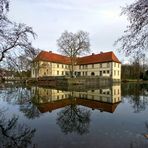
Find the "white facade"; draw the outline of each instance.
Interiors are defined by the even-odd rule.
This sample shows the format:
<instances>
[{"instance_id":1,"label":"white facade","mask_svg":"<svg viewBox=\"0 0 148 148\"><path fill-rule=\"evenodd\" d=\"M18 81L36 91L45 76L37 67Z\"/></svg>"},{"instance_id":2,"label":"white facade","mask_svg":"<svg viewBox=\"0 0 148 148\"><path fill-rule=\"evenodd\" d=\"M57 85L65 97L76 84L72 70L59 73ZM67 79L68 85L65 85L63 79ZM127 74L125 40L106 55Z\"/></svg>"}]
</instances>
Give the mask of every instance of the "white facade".
<instances>
[{"instance_id":1,"label":"white facade","mask_svg":"<svg viewBox=\"0 0 148 148\"><path fill-rule=\"evenodd\" d=\"M99 63L83 65L76 65L74 68L77 76L94 76L107 77L111 77L113 79L121 79L121 64L116 62L108 62L106 63ZM32 78L36 78L46 76L65 76L69 75L70 71L69 69L70 65L63 64L57 63L53 63L49 62L39 61L40 62L35 62L33 66L32 65L31 76Z\"/></svg>"},{"instance_id":2,"label":"white facade","mask_svg":"<svg viewBox=\"0 0 148 148\"><path fill-rule=\"evenodd\" d=\"M46 76L63 76L68 75L67 72L68 74L70 70L69 69L69 65L57 63L48 62L44 61L40 61L38 62L34 62L31 70L31 76L32 78L36 78Z\"/></svg>"},{"instance_id":3,"label":"white facade","mask_svg":"<svg viewBox=\"0 0 148 148\"><path fill-rule=\"evenodd\" d=\"M94 64L82 65L77 65L75 69L76 71L80 72L80 76L94 76L107 77L111 77L113 79L120 79L121 77L121 65L120 63L112 62L108 62L104 63L98 63Z\"/></svg>"}]
</instances>

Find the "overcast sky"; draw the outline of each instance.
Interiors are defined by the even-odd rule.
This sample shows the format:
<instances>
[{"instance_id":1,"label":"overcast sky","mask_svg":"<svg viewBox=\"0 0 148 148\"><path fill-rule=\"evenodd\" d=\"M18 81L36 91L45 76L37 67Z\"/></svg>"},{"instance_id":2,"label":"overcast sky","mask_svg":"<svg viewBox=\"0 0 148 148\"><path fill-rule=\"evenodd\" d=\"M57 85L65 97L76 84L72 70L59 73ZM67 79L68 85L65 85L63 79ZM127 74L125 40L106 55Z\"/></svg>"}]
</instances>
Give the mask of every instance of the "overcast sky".
<instances>
[{"instance_id":1,"label":"overcast sky","mask_svg":"<svg viewBox=\"0 0 148 148\"><path fill-rule=\"evenodd\" d=\"M13 20L20 23L24 23L32 27L35 32L37 33L38 37L33 43L34 46L43 50L51 50L56 52L58 48L56 42L56 41L65 30L70 31L74 33L80 30L89 32L89 35L91 47L91 51L97 53L101 51L113 51L119 56L116 50L116 47L113 46L115 40L122 35L124 30L125 30L128 23L126 16L120 16L121 11L121 7L126 6L126 4L130 4L135 0L13 0L11 1L9 17Z\"/></svg>"}]
</instances>

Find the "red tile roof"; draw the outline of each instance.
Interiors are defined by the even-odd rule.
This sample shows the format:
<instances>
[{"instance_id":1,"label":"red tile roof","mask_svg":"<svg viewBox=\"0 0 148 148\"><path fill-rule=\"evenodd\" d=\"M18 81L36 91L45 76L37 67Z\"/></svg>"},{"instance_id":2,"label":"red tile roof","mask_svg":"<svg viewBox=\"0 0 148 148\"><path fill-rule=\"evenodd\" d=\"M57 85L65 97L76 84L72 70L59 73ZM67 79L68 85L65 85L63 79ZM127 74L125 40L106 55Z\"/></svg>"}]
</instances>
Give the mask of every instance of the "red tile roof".
<instances>
[{"instance_id":1,"label":"red tile roof","mask_svg":"<svg viewBox=\"0 0 148 148\"><path fill-rule=\"evenodd\" d=\"M88 64L100 63L109 62L114 62L121 63L118 59L113 52L105 52L107 53L94 54L87 56L78 58L77 62L78 62L79 65Z\"/></svg>"},{"instance_id":2,"label":"red tile roof","mask_svg":"<svg viewBox=\"0 0 148 148\"><path fill-rule=\"evenodd\" d=\"M52 51L49 52L45 51L41 51L38 55L34 60L35 61L44 61L57 63L66 64L70 64L70 58L69 58L65 56L54 53L50 52Z\"/></svg>"},{"instance_id":3,"label":"red tile roof","mask_svg":"<svg viewBox=\"0 0 148 148\"><path fill-rule=\"evenodd\" d=\"M77 60L77 64L79 65L88 64L100 63L109 62L114 62L121 63L118 59L113 52L105 52L107 53L94 54L87 56L83 57L79 57ZM66 64L70 64L70 58L65 56L50 52L45 51L41 51L38 56L33 60L36 61L45 61L57 63Z\"/></svg>"},{"instance_id":4,"label":"red tile roof","mask_svg":"<svg viewBox=\"0 0 148 148\"><path fill-rule=\"evenodd\" d=\"M114 112L117 106L120 102L112 104L112 103L101 102L93 100L84 99L78 98L74 99L76 100L69 99L65 99L52 102L43 103L39 104L36 104L38 108L40 111L41 112L43 113L48 111L52 112L51 111L61 108L74 104L76 105L80 105L94 109L102 109L102 111L104 111L112 113Z\"/></svg>"}]
</instances>

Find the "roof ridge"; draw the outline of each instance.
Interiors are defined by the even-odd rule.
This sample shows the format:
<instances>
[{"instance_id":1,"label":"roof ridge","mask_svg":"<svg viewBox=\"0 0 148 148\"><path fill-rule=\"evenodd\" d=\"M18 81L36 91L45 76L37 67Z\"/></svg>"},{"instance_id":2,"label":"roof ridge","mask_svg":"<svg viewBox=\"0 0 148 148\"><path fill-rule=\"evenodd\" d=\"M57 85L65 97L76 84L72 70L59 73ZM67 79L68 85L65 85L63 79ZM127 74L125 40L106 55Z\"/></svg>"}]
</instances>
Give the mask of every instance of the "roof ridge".
<instances>
[{"instance_id":1,"label":"roof ridge","mask_svg":"<svg viewBox=\"0 0 148 148\"><path fill-rule=\"evenodd\" d=\"M87 56L79 57L77 59L77 63L80 64L89 64L96 63L109 62L113 61L119 63L121 63L117 57L115 55L113 51L108 51L110 52L104 52L96 54L92 54ZM45 61L54 62L66 64L70 64L70 57L56 53L55 53L51 51L47 52L49 51L41 51L34 60L37 61L41 60Z\"/></svg>"},{"instance_id":2,"label":"roof ridge","mask_svg":"<svg viewBox=\"0 0 148 148\"><path fill-rule=\"evenodd\" d=\"M69 58L69 57L61 54L50 51L42 51L40 52L45 52L49 54L52 54L65 57Z\"/></svg>"}]
</instances>

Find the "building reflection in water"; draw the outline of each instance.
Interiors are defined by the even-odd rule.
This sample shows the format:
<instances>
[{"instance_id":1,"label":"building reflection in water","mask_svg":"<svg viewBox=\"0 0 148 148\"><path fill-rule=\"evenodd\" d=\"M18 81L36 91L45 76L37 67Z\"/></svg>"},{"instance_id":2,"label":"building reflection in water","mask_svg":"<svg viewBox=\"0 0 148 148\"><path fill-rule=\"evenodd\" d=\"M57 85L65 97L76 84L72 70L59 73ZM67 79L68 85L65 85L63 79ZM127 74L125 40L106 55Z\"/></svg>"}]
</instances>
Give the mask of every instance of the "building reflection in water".
<instances>
[{"instance_id":1,"label":"building reflection in water","mask_svg":"<svg viewBox=\"0 0 148 148\"><path fill-rule=\"evenodd\" d=\"M95 109L112 113L114 112L117 106L121 101L121 88L120 84L117 84L112 86L103 88L89 90L81 91L82 92L74 91L67 91L59 90L48 88L36 87L32 87L33 100L32 101L38 108L42 113L49 111L50 112L57 109L65 107L72 104L79 105L91 108L94 110Z\"/></svg>"},{"instance_id":2,"label":"building reflection in water","mask_svg":"<svg viewBox=\"0 0 148 148\"><path fill-rule=\"evenodd\" d=\"M39 110L43 113L48 111L51 112L54 110L62 108L57 114L56 124L60 126L62 132L66 134L72 133L76 133L80 135L83 135L89 133L90 117L91 113L89 108L93 109L92 110L96 109L101 111L102 112L104 111L112 113L114 112L118 104L120 103L121 99L121 89L120 85L116 85L106 88L96 89L90 90L80 91L82 92L74 91L67 91L52 89L47 88L35 87L32 88L33 96L34 96L32 102L37 106Z\"/></svg>"}]
</instances>

